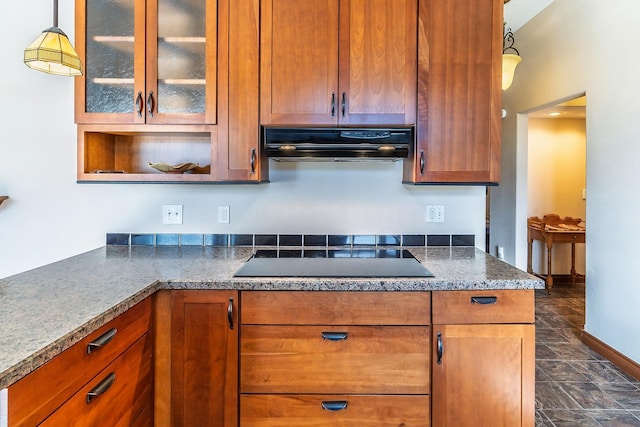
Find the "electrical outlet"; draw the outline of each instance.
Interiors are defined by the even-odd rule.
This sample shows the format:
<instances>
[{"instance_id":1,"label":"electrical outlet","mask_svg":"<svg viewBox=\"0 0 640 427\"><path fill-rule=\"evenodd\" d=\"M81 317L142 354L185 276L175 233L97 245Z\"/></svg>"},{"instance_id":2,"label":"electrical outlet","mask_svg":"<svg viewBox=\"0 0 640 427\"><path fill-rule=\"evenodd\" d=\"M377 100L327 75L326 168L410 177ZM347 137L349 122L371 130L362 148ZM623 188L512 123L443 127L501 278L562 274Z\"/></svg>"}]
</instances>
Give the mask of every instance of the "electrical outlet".
<instances>
[{"instance_id":1,"label":"electrical outlet","mask_svg":"<svg viewBox=\"0 0 640 427\"><path fill-rule=\"evenodd\" d=\"M162 224L183 224L183 205L162 205Z\"/></svg>"},{"instance_id":2,"label":"electrical outlet","mask_svg":"<svg viewBox=\"0 0 640 427\"><path fill-rule=\"evenodd\" d=\"M427 213L426 222L436 222L440 223L445 222L445 205L427 205Z\"/></svg>"},{"instance_id":3,"label":"electrical outlet","mask_svg":"<svg viewBox=\"0 0 640 427\"><path fill-rule=\"evenodd\" d=\"M221 224L229 224L230 222L230 207L228 206L218 206L218 223Z\"/></svg>"}]
</instances>

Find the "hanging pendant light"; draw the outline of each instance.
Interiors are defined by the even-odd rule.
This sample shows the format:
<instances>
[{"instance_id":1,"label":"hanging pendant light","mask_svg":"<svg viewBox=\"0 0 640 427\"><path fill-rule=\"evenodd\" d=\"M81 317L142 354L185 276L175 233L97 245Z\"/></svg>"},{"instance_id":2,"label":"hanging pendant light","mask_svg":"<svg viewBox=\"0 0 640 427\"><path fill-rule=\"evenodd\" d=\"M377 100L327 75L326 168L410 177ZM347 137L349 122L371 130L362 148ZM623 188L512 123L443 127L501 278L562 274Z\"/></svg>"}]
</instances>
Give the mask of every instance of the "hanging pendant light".
<instances>
[{"instance_id":1,"label":"hanging pendant light","mask_svg":"<svg viewBox=\"0 0 640 427\"><path fill-rule=\"evenodd\" d=\"M29 67L46 73L59 75L72 76L82 75L82 64L78 55L69 40L67 36L58 26L58 0L54 0L54 5L53 26L44 30L24 52L24 63Z\"/></svg>"},{"instance_id":2,"label":"hanging pendant light","mask_svg":"<svg viewBox=\"0 0 640 427\"><path fill-rule=\"evenodd\" d=\"M522 60L517 49L513 47L515 40L512 32L510 28L506 29L506 24L503 24L503 50L502 73L502 91L506 90L511 86L514 76L516 67ZM515 53L507 53L511 51Z\"/></svg>"}]
</instances>

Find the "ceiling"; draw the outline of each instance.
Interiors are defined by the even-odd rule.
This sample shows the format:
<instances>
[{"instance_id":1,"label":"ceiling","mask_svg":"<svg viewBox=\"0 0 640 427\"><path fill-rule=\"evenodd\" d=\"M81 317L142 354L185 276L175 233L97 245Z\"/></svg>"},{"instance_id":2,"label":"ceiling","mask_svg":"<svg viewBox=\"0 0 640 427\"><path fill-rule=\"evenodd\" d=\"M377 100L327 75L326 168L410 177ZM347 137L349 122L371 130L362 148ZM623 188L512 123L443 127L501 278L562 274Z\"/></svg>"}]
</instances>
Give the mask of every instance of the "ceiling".
<instances>
[{"instance_id":1,"label":"ceiling","mask_svg":"<svg viewBox=\"0 0 640 427\"><path fill-rule=\"evenodd\" d=\"M551 106L540 109L529 113L528 118L564 119L586 119L586 96L582 96L577 98Z\"/></svg>"},{"instance_id":2,"label":"ceiling","mask_svg":"<svg viewBox=\"0 0 640 427\"><path fill-rule=\"evenodd\" d=\"M554 1L552 0L506 0L509 2L504 5L504 19L507 27L512 29L513 32L517 31L519 28L539 13L550 4Z\"/></svg>"},{"instance_id":3,"label":"ceiling","mask_svg":"<svg viewBox=\"0 0 640 427\"><path fill-rule=\"evenodd\" d=\"M504 11L504 20L507 28L511 28L514 33L521 27L553 2L555 0L505 0ZM586 97L584 96L572 100L564 102L529 113L529 118L561 118L584 119L586 116Z\"/></svg>"}]
</instances>

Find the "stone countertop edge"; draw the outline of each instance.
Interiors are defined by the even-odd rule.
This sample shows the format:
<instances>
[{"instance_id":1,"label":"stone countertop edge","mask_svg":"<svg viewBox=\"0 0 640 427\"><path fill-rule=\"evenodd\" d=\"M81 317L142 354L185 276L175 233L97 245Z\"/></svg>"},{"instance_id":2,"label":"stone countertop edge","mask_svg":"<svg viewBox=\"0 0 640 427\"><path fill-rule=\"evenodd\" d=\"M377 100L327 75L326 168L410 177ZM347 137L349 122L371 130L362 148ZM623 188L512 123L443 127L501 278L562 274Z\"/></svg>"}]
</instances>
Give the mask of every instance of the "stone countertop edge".
<instances>
[{"instance_id":1,"label":"stone countertop edge","mask_svg":"<svg viewBox=\"0 0 640 427\"><path fill-rule=\"evenodd\" d=\"M234 278L233 273L253 254L253 248L151 247L103 247L82 254L0 280L0 353L0 390L11 385L139 302L161 289L194 289L345 291L403 291L545 289L542 280L472 247L452 248L408 248L435 276L431 278L312 278Z\"/></svg>"}]
</instances>

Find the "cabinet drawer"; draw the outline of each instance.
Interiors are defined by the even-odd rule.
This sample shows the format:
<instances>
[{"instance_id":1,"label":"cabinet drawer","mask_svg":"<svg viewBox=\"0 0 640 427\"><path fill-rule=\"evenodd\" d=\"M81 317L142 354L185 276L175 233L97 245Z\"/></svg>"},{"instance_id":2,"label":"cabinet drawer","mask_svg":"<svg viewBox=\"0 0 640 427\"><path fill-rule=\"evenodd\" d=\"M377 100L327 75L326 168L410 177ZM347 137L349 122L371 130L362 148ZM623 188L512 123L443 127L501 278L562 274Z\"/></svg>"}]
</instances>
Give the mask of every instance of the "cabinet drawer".
<instances>
[{"instance_id":1,"label":"cabinet drawer","mask_svg":"<svg viewBox=\"0 0 640 427\"><path fill-rule=\"evenodd\" d=\"M130 348L102 371L40 425L45 426L95 426L99 425L110 426L129 426L144 410L152 400L152 376L151 365L152 341L148 334L141 338ZM98 395L90 396L91 392Z\"/></svg>"},{"instance_id":2,"label":"cabinet drawer","mask_svg":"<svg viewBox=\"0 0 640 427\"><path fill-rule=\"evenodd\" d=\"M278 427L315 426L366 427L387 426L424 427L430 426L429 396L369 396L347 395L240 395L240 424L244 427Z\"/></svg>"},{"instance_id":3,"label":"cabinet drawer","mask_svg":"<svg viewBox=\"0 0 640 427\"><path fill-rule=\"evenodd\" d=\"M480 291L444 291L432 293L433 313L433 324L441 324L504 323L534 323L534 290L482 290Z\"/></svg>"},{"instance_id":4,"label":"cabinet drawer","mask_svg":"<svg viewBox=\"0 0 640 427\"><path fill-rule=\"evenodd\" d=\"M149 330L151 318L151 299L147 298L121 315L109 322L16 383L9 387L9 418L12 424L20 424L35 425L55 410L119 355ZM104 344L100 347L91 346L91 352L87 351L90 343L99 343L102 336Z\"/></svg>"},{"instance_id":5,"label":"cabinet drawer","mask_svg":"<svg viewBox=\"0 0 640 427\"><path fill-rule=\"evenodd\" d=\"M280 292L270 291L248 291L242 293L241 310L241 323L246 324L337 325L430 325L430 314L431 298L429 292L337 292L291 291Z\"/></svg>"},{"instance_id":6,"label":"cabinet drawer","mask_svg":"<svg viewBox=\"0 0 640 427\"><path fill-rule=\"evenodd\" d=\"M241 354L240 385L242 393L360 393L383 394L429 394L430 382L430 327L424 326L398 327L394 326L241 326Z\"/></svg>"}]
</instances>

